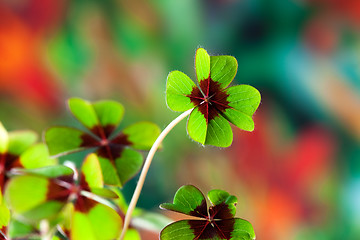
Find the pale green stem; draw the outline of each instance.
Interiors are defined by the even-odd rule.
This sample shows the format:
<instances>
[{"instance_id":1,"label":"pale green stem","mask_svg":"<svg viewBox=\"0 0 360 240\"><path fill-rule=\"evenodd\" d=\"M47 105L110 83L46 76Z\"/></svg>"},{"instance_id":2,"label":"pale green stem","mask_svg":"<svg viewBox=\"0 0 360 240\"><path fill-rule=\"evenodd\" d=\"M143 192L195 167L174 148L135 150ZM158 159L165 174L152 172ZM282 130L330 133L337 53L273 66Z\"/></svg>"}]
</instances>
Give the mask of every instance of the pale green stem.
<instances>
[{"instance_id":1,"label":"pale green stem","mask_svg":"<svg viewBox=\"0 0 360 240\"><path fill-rule=\"evenodd\" d=\"M40 230L41 236L41 240L50 240L52 239L52 235L49 228L49 222L46 220L42 220L40 223Z\"/></svg>"},{"instance_id":2,"label":"pale green stem","mask_svg":"<svg viewBox=\"0 0 360 240\"><path fill-rule=\"evenodd\" d=\"M119 236L119 240L123 240L126 232L129 226L131 220L131 216L139 198L147 173L151 164L154 155L162 142L167 135L181 120L185 118L190 114L193 109L190 109L180 115L169 124L161 133L154 143L149 152L146 159L141 173L135 190L130 203L125 217L123 229L120 238Z\"/></svg>"}]
</instances>

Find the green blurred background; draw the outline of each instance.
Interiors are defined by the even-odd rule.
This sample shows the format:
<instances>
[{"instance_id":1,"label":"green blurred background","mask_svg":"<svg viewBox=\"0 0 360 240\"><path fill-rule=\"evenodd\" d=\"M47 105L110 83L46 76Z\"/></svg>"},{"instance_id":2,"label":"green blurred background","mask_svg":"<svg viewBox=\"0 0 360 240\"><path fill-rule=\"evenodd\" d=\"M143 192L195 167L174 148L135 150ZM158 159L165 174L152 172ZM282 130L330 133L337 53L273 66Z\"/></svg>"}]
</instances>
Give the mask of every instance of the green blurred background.
<instances>
[{"instance_id":1,"label":"green blurred background","mask_svg":"<svg viewBox=\"0 0 360 240\"><path fill-rule=\"evenodd\" d=\"M182 122L166 139L160 152L156 155L138 205L157 212L159 203L171 201L177 188L185 184L194 184L204 192L219 187L239 197L238 215L252 222L258 239L272 240L313 239L319 240L360 239L360 0L130 0L0 0L0 119L8 130L31 128L42 134L43 130L55 124L77 125L66 109L65 100L73 96L82 97L89 100L112 99L122 102L127 110L120 128L141 120L153 121L163 128L179 114L168 110L165 103L165 86L167 74L173 70L183 71L195 80L193 61L196 48L202 46L212 55L234 55L240 64L234 84L249 84L259 89L262 95L262 102L255 116L256 130L250 134L234 128L234 141L231 147L224 149L205 147L191 141L186 134L186 121ZM123 189L129 200L136 183L136 177ZM82 155L73 155L61 160L74 159L79 163ZM144 239L158 239L154 235L144 235ZM168 215L176 220L179 215Z\"/></svg>"}]
</instances>

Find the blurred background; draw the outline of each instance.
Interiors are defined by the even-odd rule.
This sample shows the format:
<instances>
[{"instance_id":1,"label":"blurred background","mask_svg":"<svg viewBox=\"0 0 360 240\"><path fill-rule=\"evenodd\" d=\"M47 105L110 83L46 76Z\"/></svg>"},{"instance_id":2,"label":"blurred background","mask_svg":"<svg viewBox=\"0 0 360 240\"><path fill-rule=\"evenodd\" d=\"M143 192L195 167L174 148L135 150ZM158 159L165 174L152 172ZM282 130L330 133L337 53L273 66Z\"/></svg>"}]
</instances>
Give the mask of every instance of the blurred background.
<instances>
[{"instance_id":1,"label":"blurred background","mask_svg":"<svg viewBox=\"0 0 360 240\"><path fill-rule=\"evenodd\" d=\"M65 107L66 98L76 96L90 100L111 99L121 101L127 110L120 128L141 120L153 121L163 128L179 114L167 109L165 102L165 86L167 74L173 70L181 70L195 80L194 55L197 47L202 46L212 55L234 55L240 64L233 84L249 84L259 89L262 95L262 102L255 116L256 129L251 134L234 128L234 141L231 147L224 149L201 146L191 141L186 134L186 121L181 122L165 140L163 149L156 155L138 205L143 208L160 212L158 205L164 202L170 202L176 190L183 184L194 184L204 192L217 188L226 190L239 198L237 215L252 222L258 239L273 240L298 240L360 239L360 1L356 0L96 0L59 0L55 1L35 0L0 0L0 119L8 130L23 129L34 129L40 134L48 127L57 124L73 126L77 124ZM123 189L129 200L136 183L136 177ZM144 233L144 240L157 239L157 235ZM174 214L169 216L178 220L181 216Z\"/></svg>"}]
</instances>

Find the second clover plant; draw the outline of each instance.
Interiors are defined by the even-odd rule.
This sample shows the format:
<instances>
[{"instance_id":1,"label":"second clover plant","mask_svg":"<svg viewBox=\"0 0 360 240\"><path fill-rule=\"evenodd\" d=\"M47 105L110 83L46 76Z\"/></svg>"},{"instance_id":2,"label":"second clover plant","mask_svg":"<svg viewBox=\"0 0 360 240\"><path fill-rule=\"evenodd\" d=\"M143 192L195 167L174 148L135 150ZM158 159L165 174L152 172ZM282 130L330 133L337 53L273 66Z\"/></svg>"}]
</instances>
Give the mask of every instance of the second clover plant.
<instances>
[{"instance_id":1,"label":"second clover plant","mask_svg":"<svg viewBox=\"0 0 360 240\"><path fill-rule=\"evenodd\" d=\"M86 127L88 131L84 131L69 127L52 127L46 131L45 138L47 144L51 155L60 155L88 149L94 149L98 156L101 168L104 173L104 184L122 186L139 171L143 163L143 155L135 150L148 150L158 136L160 131L157 125L150 122L139 122L129 126L124 129L120 133L116 133L115 130L123 118L124 110L123 106L118 102L106 100L92 103L78 98L71 98L68 102L71 113Z\"/></svg>"}]
</instances>

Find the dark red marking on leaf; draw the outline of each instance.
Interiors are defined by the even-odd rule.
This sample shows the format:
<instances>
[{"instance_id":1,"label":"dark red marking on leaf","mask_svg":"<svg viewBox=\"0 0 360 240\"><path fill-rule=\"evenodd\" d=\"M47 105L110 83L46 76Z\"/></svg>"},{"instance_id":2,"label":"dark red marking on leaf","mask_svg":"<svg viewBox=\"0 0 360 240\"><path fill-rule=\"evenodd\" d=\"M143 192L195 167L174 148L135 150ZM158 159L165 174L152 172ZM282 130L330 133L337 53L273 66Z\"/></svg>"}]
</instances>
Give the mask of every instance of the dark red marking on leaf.
<instances>
[{"instance_id":1,"label":"dark red marking on leaf","mask_svg":"<svg viewBox=\"0 0 360 240\"><path fill-rule=\"evenodd\" d=\"M230 219L222 220L218 221L214 221L214 224L217 229L218 233L220 237L223 237L223 239L231 239L231 234L234 230L235 220L234 218Z\"/></svg>"},{"instance_id":2,"label":"dark red marking on leaf","mask_svg":"<svg viewBox=\"0 0 360 240\"><path fill-rule=\"evenodd\" d=\"M65 237L69 238L70 236L70 230L68 229L62 228L63 233L65 236Z\"/></svg>"},{"instance_id":3,"label":"dark red marking on leaf","mask_svg":"<svg viewBox=\"0 0 360 240\"><path fill-rule=\"evenodd\" d=\"M120 157L122 152L126 146L131 146L132 144L128 139L128 135L121 133L114 138L109 141L104 142L102 146L97 150L97 154L102 157L109 159L112 161Z\"/></svg>"},{"instance_id":4,"label":"dark red marking on leaf","mask_svg":"<svg viewBox=\"0 0 360 240\"><path fill-rule=\"evenodd\" d=\"M204 97L202 93L198 87L196 86L195 86L190 94L191 95L187 95L191 100L194 104L194 105L198 106L202 103L204 102Z\"/></svg>"},{"instance_id":5,"label":"dark red marking on leaf","mask_svg":"<svg viewBox=\"0 0 360 240\"><path fill-rule=\"evenodd\" d=\"M91 131L93 133L97 136L102 139L106 139L112 134L116 127L115 125L109 124L105 126L97 125L92 128Z\"/></svg>"},{"instance_id":6,"label":"dark red marking on leaf","mask_svg":"<svg viewBox=\"0 0 360 240\"><path fill-rule=\"evenodd\" d=\"M80 175L80 179L79 184L81 190L87 191L91 191L91 190L86 180L85 176L81 171Z\"/></svg>"},{"instance_id":7,"label":"dark red marking on leaf","mask_svg":"<svg viewBox=\"0 0 360 240\"><path fill-rule=\"evenodd\" d=\"M195 208L194 210L189 213L192 216L200 217L202 218L206 218L208 217L207 206L206 202L207 201L203 200L200 205Z\"/></svg>"},{"instance_id":8,"label":"dark red marking on leaf","mask_svg":"<svg viewBox=\"0 0 360 240\"><path fill-rule=\"evenodd\" d=\"M6 240L6 236L5 238L7 232L7 228L8 227L4 226L0 229L0 240Z\"/></svg>"},{"instance_id":9,"label":"dark red marking on leaf","mask_svg":"<svg viewBox=\"0 0 360 240\"><path fill-rule=\"evenodd\" d=\"M230 108L229 103L227 99L229 95L225 91L225 90L221 88L219 83L214 81L210 77L203 80L199 83L200 88L194 87L190 95L187 95L194 104L196 106L198 106L199 111L203 114L207 122L207 123L222 113L228 108Z\"/></svg>"},{"instance_id":10,"label":"dark red marking on leaf","mask_svg":"<svg viewBox=\"0 0 360 240\"><path fill-rule=\"evenodd\" d=\"M81 190L91 192L91 190L87 182L86 181L85 175L82 173L80 173L79 187L77 193L76 191L77 197L77 198L74 204L76 210L81 212L86 213L93 207L97 204L97 202L92 200L93 199L88 199L88 198L81 195Z\"/></svg>"},{"instance_id":11,"label":"dark red marking on leaf","mask_svg":"<svg viewBox=\"0 0 360 240\"><path fill-rule=\"evenodd\" d=\"M10 171L13 168L23 168L18 155L7 153L0 153L0 186L2 190L2 194L4 191L4 187L9 178L8 178L6 173Z\"/></svg>"},{"instance_id":12,"label":"dark red marking on leaf","mask_svg":"<svg viewBox=\"0 0 360 240\"><path fill-rule=\"evenodd\" d=\"M228 205L223 202L217 205L209 207L209 212L212 219L230 219L234 217L229 208Z\"/></svg>"},{"instance_id":13,"label":"dark red marking on leaf","mask_svg":"<svg viewBox=\"0 0 360 240\"><path fill-rule=\"evenodd\" d=\"M129 136L123 133L119 133L121 134L118 134L115 138L111 140L111 143L114 144L126 146L128 146L132 145L132 142L129 141L128 137Z\"/></svg>"},{"instance_id":14,"label":"dark red marking on leaf","mask_svg":"<svg viewBox=\"0 0 360 240\"><path fill-rule=\"evenodd\" d=\"M124 148L125 147L121 145L109 144L110 145L106 145L99 148L96 153L99 155L97 156L103 157L109 159L113 162L118 158L121 157L121 154Z\"/></svg>"},{"instance_id":15,"label":"dark red marking on leaf","mask_svg":"<svg viewBox=\"0 0 360 240\"><path fill-rule=\"evenodd\" d=\"M89 148L96 147L100 145L99 140L95 138L89 134L85 133L84 133L79 137L82 139L82 143L81 143L80 147L85 147Z\"/></svg>"},{"instance_id":16,"label":"dark red marking on leaf","mask_svg":"<svg viewBox=\"0 0 360 240\"><path fill-rule=\"evenodd\" d=\"M80 195L78 195L78 197L75 202L74 204L75 210L84 213L88 213L97 203L97 202L93 200Z\"/></svg>"},{"instance_id":17,"label":"dark red marking on leaf","mask_svg":"<svg viewBox=\"0 0 360 240\"><path fill-rule=\"evenodd\" d=\"M102 139L97 139L89 134L85 133L81 135L82 143L79 147L85 147L90 148L95 147L99 147L96 152L100 156L109 159L113 162L116 159L120 157L123 150L125 146L129 146L133 144L128 140L128 135L121 133L112 139L107 138L106 134L110 133L111 134L116 127L112 125L107 125L105 128L106 133L100 131L104 131L101 127L95 126L92 131L95 134L100 134Z\"/></svg>"},{"instance_id":18,"label":"dark red marking on leaf","mask_svg":"<svg viewBox=\"0 0 360 240\"><path fill-rule=\"evenodd\" d=\"M47 200L53 200L63 202L67 202L68 199L71 193L71 189L65 187L60 185L56 182L56 179L50 179L48 185Z\"/></svg>"},{"instance_id":19,"label":"dark red marking on leaf","mask_svg":"<svg viewBox=\"0 0 360 240\"><path fill-rule=\"evenodd\" d=\"M188 220L188 225L189 223L190 228L195 236L194 240L195 239L211 239L216 236L216 231L212 226L208 220Z\"/></svg>"},{"instance_id":20,"label":"dark red marking on leaf","mask_svg":"<svg viewBox=\"0 0 360 240\"><path fill-rule=\"evenodd\" d=\"M68 183L73 184L74 180L74 173L73 173L69 175L65 175L55 178L57 179L64 182Z\"/></svg>"},{"instance_id":21,"label":"dark red marking on leaf","mask_svg":"<svg viewBox=\"0 0 360 240\"><path fill-rule=\"evenodd\" d=\"M216 221L212 220L188 220L188 223L195 236L194 240L201 239L212 239L217 236L218 238L223 239L227 239L227 240L231 239L231 234L234 229L235 219L229 219L225 220Z\"/></svg>"}]
</instances>

